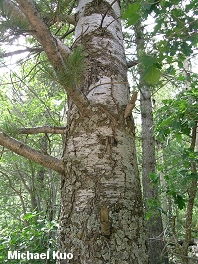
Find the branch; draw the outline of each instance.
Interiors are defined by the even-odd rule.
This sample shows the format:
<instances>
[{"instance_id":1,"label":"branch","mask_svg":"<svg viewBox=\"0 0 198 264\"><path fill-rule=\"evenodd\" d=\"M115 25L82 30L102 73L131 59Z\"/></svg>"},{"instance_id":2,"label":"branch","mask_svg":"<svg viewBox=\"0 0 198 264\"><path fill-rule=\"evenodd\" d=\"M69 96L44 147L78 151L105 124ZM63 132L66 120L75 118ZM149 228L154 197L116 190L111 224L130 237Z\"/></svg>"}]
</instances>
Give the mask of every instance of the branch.
<instances>
[{"instance_id":1,"label":"branch","mask_svg":"<svg viewBox=\"0 0 198 264\"><path fill-rule=\"evenodd\" d=\"M75 31L75 27L73 27L73 28L64 33L60 38L60 39L64 39L65 38L69 35Z\"/></svg>"},{"instance_id":2,"label":"branch","mask_svg":"<svg viewBox=\"0 0 198 264\"><path fill-rule=\"evenodd\" d=\"M42 46L49 60L54 67L55 71L58 73L63 72L63 73L67 71L64 61L64 56L62 56L60 49L67 53L64 49L68 49L68 55L72 51L64 45L60 40L55 38L51 33L49 29L38 12L32 0L15 0L18 4L20 9L24 14L31 27L34 31L33 35ZM85 108L88 108L89 104L89 101L85 95L79 90L75 87L69 88L63 85L67 93L71 98L81 113L85 113Z\"/></svg>"},{"instance_id":3,"label":"branch","mask_svg":"<svg viewBox=\"0 0 198 264\"><path fill-rule=\"evenodd\" d=\"M99 28L103 28L102 27L104 20L104 19L112 5L116 2L118 1L116 0L114 0L110 5L104 14L103 14L100 26Z\"/></svg>"},{"instance_id":4,"label":"branch","mask_svg":"<svg viewBox=\"0 0 198 264\"><path fill-rule=\"evenodd\" d=\"M20 128L18 131L19 134L34 134L43 133L60 134L65 134L66 130L66 127L62 127L54 126L53 127L47 126L43 126L41 127L24 128Z\"/></svg>"},{"instance_id":5,"label":"branch","mask_svg":"<svg viewBox=\"0 0 198 264\"><path fill-rule=\"evenodd\" d=\"M29 23L31 30L34 30L33 36L40 42L50 61L57 67L60 67L64 65L63 59L60 55L57 45L56 40L52 35L49 29L38 12L36 8L31 0L15 0L18 4L21 11L22 11L26 18Z\"/></svg>"},{"instance_id":6,"label":"branch","mask_svg":"<svg viewBox=\"0 0 198 264\"><path fill-rule=\"evenodd\" d=\"M7 148L15 153L20 155L26 158L43 166L51 169L61 174L65 173L64 172L64 168L63 165L62 160L48 155L45 155L40 152L13 138L2 132L0 132L0 145L1 145Z\"/></svg>"},{"instance_id":7,"label":"branch","mask_svg":"<svg viewBox=\"0 0 198 264\"><path fill-rule=\"evenodd\" d=\"M44 50L40 48L25 48L27 49L13 51L11 52L6 52L8 53L4 52L0 52L0 58L4 58L7 57L21 54L27 52L31 52L29 53L36 52L41 52Z\"/></svg>"},{"instance_id":8,"label":"branch","mask_svg":"<svg viewBox=\"0 0 198 264\"><path fill-rule=\"evenodd\" d=\"M57 18L57 16L50 16L44 17L44 20L45 22L48 26L49 27L53 25L58 22L62 21L75 26L75 16L64 14L59 14Z\"/></svg>"},{"instance_id":9,"label":"branch","mask_svg":"<svg viewBox=\"0 0 198 264\"><path fill-rule=\"evenodd\" d=\"M27 27L28 32L34 36L35 38L35 31L34 27L30 27L31 25L30 21L28 20L22 10L10 0L1 0L2 2L2 8L3 16L7 17L9 19L14 23L16 27L19 27L18 31L20 31L20 25L26 25ZM71 52L71 50L58 39L55 37L53 37L58 47L58 49L62 56L68 56ZM40 18L40 19L45 27L46 29L47 27L44 23L41 17ZM35 10L35 11L38 15L38 12L34 6ZM24 32L24 28L22 28L22 32ZM28 2L32 2L31 1L27 1L27 3L28 5ZM33 12L32 15L33 16L34 16Z\"/></svg>"},{"instance_id":10,"label":"branch","mask_svg":"<svg viewBox=\"0 0 198 264\"><path fill-rule=\"evenodd\" d=\"M28 27L28 23L25 16L21 11L12 1L8 0L3 0L1 1L3 16L7 17L11 20L16 22L17 21L19 22L15 25L17 26L17 24L27 24Z\"/></svg>"},{"instance_id":11,"label":"branch","mask_svg":"<svg viewBox=\"0 0 198 264\"><path fill-rule=\"evenodd\" d=\"M127 62L127 67L130 68L138 64L140 62L138 60L135 60Z\"/></svg>"},{"instance_id":12,"label":"branch","mask_svg":"<svg viewBox=\"0 0 198 264\"><path fill-rule=\"evenodd\" d=\"M75 26L76 22L75 21L75 16L65 14L61 16L60 19L62 21L68 22L70 24Z\"/></svg>"},{"instance_id":13,"label":"branch","mask_svg":"<svg viewBox=\"0 0 198 264\"><path fill-rule=\"evenodd\" d=\"M135 103L137 99L137 94L139 93L135 91L132 95L130 101L126 107L125 111L124 116L125 119L131 115L132 111L135 106Z\"/></svg>"}]
</instances>

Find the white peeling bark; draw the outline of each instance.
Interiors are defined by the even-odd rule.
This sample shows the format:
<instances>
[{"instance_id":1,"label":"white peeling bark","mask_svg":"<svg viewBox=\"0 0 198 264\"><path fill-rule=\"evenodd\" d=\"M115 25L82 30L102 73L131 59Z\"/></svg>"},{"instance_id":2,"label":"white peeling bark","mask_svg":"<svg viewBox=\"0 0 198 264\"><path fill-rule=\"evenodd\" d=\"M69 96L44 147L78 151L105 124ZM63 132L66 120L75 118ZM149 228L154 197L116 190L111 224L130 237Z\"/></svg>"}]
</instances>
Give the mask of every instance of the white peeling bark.
<instances>
[{"instance_id":1,"label":"white peeling bark","mask_svg":"<svg viewBox=\"0 0 198 264\"><path fill-rule=\"evenodd\" d=\"M114 263L125 264L131 263L138 264L147 264L143 220L142 197L138 172L134 136L134 126L132 117L124 118L124 112L129 100L129 90L127 80L127 67L123 48L121 24L119 18L120 14L118 1L111 6L112 1L102 1L80 0L77 10L76 17L77 24L75 34L76 40L75 45L81 44L86 55L87 67L83 82L80 88L91 102L92 111L88 117L79 113L73 103L69 103L67 137L64 154L65 174L62 178L62 210L60 220L59 237L58 242L60 252L72 252L74 257L69 263L92 264ZM67 263L59 259L56 263ZM104 19L101 27L101 22L105 13Z\"/></svg>"}]
</instances>

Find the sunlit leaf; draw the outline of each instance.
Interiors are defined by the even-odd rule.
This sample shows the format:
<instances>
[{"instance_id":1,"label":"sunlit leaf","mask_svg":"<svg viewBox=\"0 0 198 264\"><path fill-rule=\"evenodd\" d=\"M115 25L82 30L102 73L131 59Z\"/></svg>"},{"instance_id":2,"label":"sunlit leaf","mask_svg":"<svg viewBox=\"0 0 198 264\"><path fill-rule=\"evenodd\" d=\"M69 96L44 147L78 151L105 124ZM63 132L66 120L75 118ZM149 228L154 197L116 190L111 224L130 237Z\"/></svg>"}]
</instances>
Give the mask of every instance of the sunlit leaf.
<instances>
[{"instance_id":1,"label":"sunlit leaf","mask_svg":"<svg viewBox=\"0 0 198 264\"><path fill-rule=\"evenodd\" d=\"M158 82L160 78L162 73L161 72L157 67L156 64L153 64L147 71L143 79L148 83L150 84L154 84Z\"/></svg>"}]
</instances>

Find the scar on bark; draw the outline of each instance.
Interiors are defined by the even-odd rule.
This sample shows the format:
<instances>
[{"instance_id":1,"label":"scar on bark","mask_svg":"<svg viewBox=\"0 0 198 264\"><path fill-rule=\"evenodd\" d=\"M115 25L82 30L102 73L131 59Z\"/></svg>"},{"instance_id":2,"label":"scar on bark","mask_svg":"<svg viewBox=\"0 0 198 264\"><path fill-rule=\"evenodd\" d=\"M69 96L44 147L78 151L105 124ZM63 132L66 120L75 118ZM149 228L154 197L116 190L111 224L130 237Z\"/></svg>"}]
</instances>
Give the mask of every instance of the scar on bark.
<instances>
[{"instance_id":1,"label":"scar on bark","mask_svg":"<svg viewBox=\"0 0 198 264\"><path fill-rule=\"evenodd\" d=\"M100 210L100 219L101 227L101 231L104 236L109 237L110 235L110 227L109 214L109 210L107 206L105 204Z\"/></svg>"}]
</instances>

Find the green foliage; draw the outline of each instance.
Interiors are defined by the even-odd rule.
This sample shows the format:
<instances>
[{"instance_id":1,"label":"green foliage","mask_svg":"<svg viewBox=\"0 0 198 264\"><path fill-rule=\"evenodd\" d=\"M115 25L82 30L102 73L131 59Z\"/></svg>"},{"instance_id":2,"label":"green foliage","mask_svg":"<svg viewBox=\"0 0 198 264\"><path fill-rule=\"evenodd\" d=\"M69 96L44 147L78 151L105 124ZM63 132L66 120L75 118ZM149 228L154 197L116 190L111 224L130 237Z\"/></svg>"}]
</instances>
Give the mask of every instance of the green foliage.
<instances>
[{"instance_id":1,"label":"green foliage","mask_svg":"<svg viewBox=\"0 0 198 264\"><path fill-rule=\"evenodd\" d=\"M150 84L154 84L158 82L162 74L159 68L158 69L158 64L153 64L153 65L149 67L145 73L145 74L143 78L146 82Z\"/></svg>"},{"instance_id":2,"label":"green foliage","mask_svg":"<svg viewBox=\"0 0 198 264\"><path fill-rule=\"evenodd\" d=\"M34 253L44 253L48 250L51 251L56 250L55 246L56 242L55 243L57 228L57 223L54 221L50 222L46 220L42 214L31 213L27 213L23 218L27 225L15 226L13 230L10 230L9 227L1 231L0 244L0 255L1 263L8 263L7 257L8 251L19 251L24 252L28 251ZM31 260L31 263L43 263L43 260ZM18 260L12 260L12 264L13 263L19 264ZM51 260L50 263L55 263L55 261ZM25 259L23 263L28 263Z\"/></svg>"},{"instance_id":3,"label":"green foliage","mask_svg":"<svg viewBox=\"0 0 198 264\"><path fill-rule=\"evenodd\" d=\"M178 142L181 142L182 138L182 134L183 135L191 136L191 130L195 125L198 120L197 111L198 113L198 89L192 89L192 90L179 93L175 99L169 99L163 101L164 106L159 109L156 116L157 123L156 132L158 139L164 139L171 134L171 135L175 137Z\"/></svg>"},{"instance_id":4,"label":"green foliage","mask_svg":"<svg viewBox=\"0 0 198 264\"><path fill-rule=\"evenodd\" d=\"M129 27L133 25L141 18L140 11L141 4L138 2L134 2L136 3L129 4L128 9L125 10L123 14L123 19L127 20L127 26Z\"/></svg>"},{"instance_id":5,"label":"green foliage","mask_svg":"<svg viewBox=\"0 0 198 264\"><path fill-rule=\"evenodd\" d=\"M55 74L54 70L51 65L48 65L45 61L41 68L52 78L52 79L65 87L71 88L74 87L78 87L80 84L82 80L86 67L85 58L85 54L84 54L81 46L78 46L65 60L65 69L64 71L60 70L62 71L57 70Z\"/></svg>"},{"instance_id":6,"label":"green foliage","mask_svg":"<svg viewBox=\"0 0 198 264\"><path fill-rule=\"evenodd\" d=\"M143 79L146 83L150 84L154 84L158 82L162 74L161 69L161 64L159 63L159 59L155 56L148 55L143 52L141 52L140 56L139 54L139 59L143 66L144 71L143 69L141 79L142 81Z\"/></svg>"},{"instance_id":7,"label":"green foliage","mask_svg":"<svg viewBox=\"0 0 198 264\"><path fill-rule=\"evenodd\" d=\"M18 124L11 121L13 120L9 119L9 117L5 117L5 118L1 124L1 129L5 132L14 137L17 137L18 133Z\"/></svg>"},{"instance_id":8,"label":"green foliage","mask_svg":"<svg viewBox=\"0 0 198 264\"><path fill-rule=\"evenodd\" d=\"M193 49L197 47L198 39L196 32L198 28L197 11L197 2L193 1L189 4L182 1L177 1L173 3L172 1L158 1L158 7L152 10L153 15L156 19L156 24L152 33L153 36L159 35L164 38L160 43L164 42L163 46L159 47L159 52L164 54L166 56L177 56L177 59L179 67L183 68L183 61L193 53Z\"/></svg>"},{"instance_id":9,"label":"green foliage","mask_svg":"<svg viewBox=\"0 0 198 264\"><path fill-rule=\"evenodd\" d=\"M198 37L197 33L198 25L197 3L194 1L190 3L182 1L154 1L149 3L144 1L133 1L128 0L122 4L124 10L122 16L128 26L132 30L140 25L141 25L142 34L141 38L145 45L144 51L146 55L145 54L143 59L142 56L137 56L143 66L142 69L141 80L144 80L147 84L152 85L159 83L159 81L163 79L164 75L172 76L175 78L177 75L176 66L183 71L184 65L184 61L188 58L193 55L198 43ZM155 25L147 31L147 27L143 25L148 24L151 17L155 19ZM135 41L131 37L131 47L133 47Z\"/></svg>"},{"instance_id":10,"label":"green foliage","mask_svg":"<svg viewBox=\"0 0 198 264\"><path fill-rule=\"evenodd\" d=\"M23 65L21 72L16 72L11 75L11 78L14 85L10 85L9 75L5 74L1 78L1 88L0 86L1 100L0 113L2 117L0 121L0 125L3 130L10 133L14 136L19 128L49 125L55 126L62 125L62 117L64 106L65 108L66 96L64 90L60 88L60 85L42 70L39 74L35 68L35 61L29 61ZM25 77L26 82L22 82L22 81Z\"/></svg>"},{"instance_id":11,"label":"green foliage","mask_svg":"<svg viewBox=\"0 0 198 264\"><path fill-rule=\"evenodd\" d=\"M79 86L82 80L86 65L85 64L85 54L84 54L81 46L79 46L75 49L74 49L71 55L69 55L65 62L66 67L67 69L65 73L64 72L63 82L62 80L62 76L60 79L63 84L65 84L70 87L75 86Z\"/></svg>"},{"instance_id":12,"label":"green foliage","mask_svg":"<svg viewBox=\"0 0 198 264\"><path fill-rule=\"evenodd\" d=\"M146 217L145 215L146 220L149 220L150 217L154 218L155 217L159 217L159 212L166 214L166 212L162 209L161 204L159 200L155 198L151 198L146 201L147 203L148 208L149 208L146 213Z\"/></svg>"},{"instance_id":13,"label":"green foliage","mask_svg":"<svg viewBox=\"0 0 198 264\"><path fill-rule=\"evenodd\" d=\"M172 197L175 204L180 210L184 209L188 198L187 189L192 179L198 179L198 175L196 172L192 172L191 167L192 163L198 164L198 153L193 150L189 145L188 140L191 142L192 130L198 120L198 89L191 89L193 90L181 92L173 99L164 100L163 105L156 113L156 138L162 142L167 142L167 146L164 150L164 165L160 168L157 169L165 174L166 186L166 194Z\"/></svg>"},{"instance_id":14,"label":"green foliage","mask_svg":"<svg viewBox=\"0 0 198 264\"><path fill-rule=\"evenodd\" d=\"M168 190L167 193L167 195L169 195L173 197L174 201L174 202L178 207L180 210L184 209L185 205L186 205L186 201L182 194L176 192L172 190Z\"/></svg>"},{"instance_id":15,"label":"green foliage","mask_svg":"<svg viewBox=\"0 0 198 264\"><path fill-rule=\"evenodd\" d=\"M1 263L8 263L7 254L7 250L17 250L43 253L48 249L52 250L55 246L56 230L56 222L58 211L54 206L59 198L59 177L51 171L44 169L40 166L1 148L0 179L1 183L0 188L0 219L0 230L1 228L0 249ZM56 126L63 125L63 119L64 109L66 102L66 96L64 92L57 83L47 76L43 72L38 72L35 66L35 59L25 61L22 67L15 72L9 74L5 73L1 76L0 97L1 101L0 108L0 113L1 117L0 124L1 130L3 130L34 148L42 151L43 134L35 135L22 135L18 134L18 129L26 127L33 127L47 125ZM47 154L56 156L60 156L62 151L62 139L60 135L49 135L47 137L46 146ZM37 205L37 212L45 211L45 217L43 214L31 213ZM19 263L19 260L12 260L12 263ZM32 263L44 263L36 260ZM25 217L20 216L25 214Z\"/></svg>"},{"instance_id":16,"label":"green foliage","mask_svg":"<svg viewBox=\"0 0 198 264\"><path fill-rule=\"evenodd\" d=\"M154 185L159 183L160 179L160 178L159 174L155 173L149 173L149 177L152 183L152 186L154 186Z\"/></svg>"}]
</instances>

